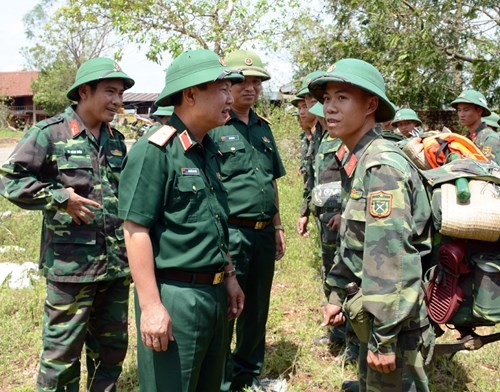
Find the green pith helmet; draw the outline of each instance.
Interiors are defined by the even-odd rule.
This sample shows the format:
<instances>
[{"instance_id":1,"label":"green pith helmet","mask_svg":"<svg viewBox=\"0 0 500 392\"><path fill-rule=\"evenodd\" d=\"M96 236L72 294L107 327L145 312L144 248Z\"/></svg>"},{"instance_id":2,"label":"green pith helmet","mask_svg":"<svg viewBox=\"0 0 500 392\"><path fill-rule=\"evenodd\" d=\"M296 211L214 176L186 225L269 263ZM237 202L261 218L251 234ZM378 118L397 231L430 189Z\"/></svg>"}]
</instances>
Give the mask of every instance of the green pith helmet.
<instances>
[{"instance_id":1,"label":"green pith helmet","mask_svg":"<svg viewBox=\"0 0 500 392\"><path fill-rule=\"evenodd\" d=\"M321 71L315 71L310 73L303 78L301 86L297 94L296 93L297 97L305 97L306 94L310 94L310 92L308 88L309 83L315 78L323 74L325 72Z\"/></svg>"},{"instance_id":2,"label":"green pith helmet","mask_svg":"<svg viewBox=\"0 0 500 392\"><path fill-rule=\"evenodd\" d=\"M490 127L499 128L500 128L500 117L497 113L493 112L489 115L490 116L484 117L480 120Z\"/></svg>"},{"instance_id":3,"label":"green pith helmet","mask_svg":"<svg viewBox=\"0 0 500 392\"><path fill-rule=\"evenodd\" d=\"M165 87L154 104L158 106L171 106L171 96L187 88L210 82L214 82L218 80L228 80L232 82L240 82L244 80L243 76L240 72L233 70L226 66L224 60L211 50L199 49L185 52L172 61L166 72L165 81Z\"/></svg>"},{"instance_id":4,"label":"green pith helmet","mask_svg":"<svg viewBox=\"0 0 500 392\"><path fill-rule=\"evenodd\" d=\"M261 78L264 81L269 80L271 77L267 71L263 68L263 64L261 59L258 54L252 51L242 50L238 50L228 54L225 58L225 62L229 68L236 69L242 72L244 76L253 76Z\"/></svg>"},{"instance_id":5,"label":"green pith helmet","mask_svg":"<svg viewBox=\"0 0 500 392\"><path fill-rule=\"evenodd\" d=\"M392 122L393 125L397 126L397 123L401 121L414 121L418 123L420 125L422 125L422 122L415 111L409 108L404 108L406 109L401 109L397 111Z\"/></svg>"},{"instance_id":6,"label":"green pith helmet","mask_svg":"<svg viewBox=\"0 0 500 392\"><path fill-rule=\"evenodd\" d=\"M451 104L453 108L457 109L459 103L466 103L473 104L482 108L483 110L482 117L490 116L491 112L489 108L488 108L486 99L483 94L478 91L470 89L472 90L466 90L461 93Z\"/></svg>"},{"instance_id":7,"label":"green pith helmet","mask_svg":"<svg viewBox=\"0 0 500 392\"><path fill-rule=\"evenodd\" d=\"M333 65L330 71L323 73L311 81L309 88L310 92L319 102L323 103L323 97L327 82L348 83L367 91L379 97L379 104L375 114L375 118L377 122L383 122L388 121L394 118L395 111L395 107L387 97L385 91L385 84L382 76L378 70L372 65L362 60L350 58L340 60Z\"/></svg>"},{"instance_id":8,"label":"green pith helmet","mask_svg":"<svg viewBox=\"0 0 500 392\"><path fill-rule=\"evenodd\" d=\"M125 89L131 88L135 83L133 79L123 72L118 64L113 59L102 57L98 57L89 60L83 63L78 70L75 78L75 82L67 92L67 98L73 101L79 101L78 87L92 81L108 79L123 79L124 83Z\"/></svg>"},{"instance_id":9,"label":"green pith helmet","mask_svg":"<svg viewBox=\"0 0 500 392\"><path fill-rule=\"evenodd\" d=\"M319 117L324 118L323 105L322 103L318 102L316 102L309 110L310 113L314 115Z\"/></svg>"},{"instance_id":10,"label":"green pith helmet","mask_svg":"<svg viewBox=\"0 0 500 392\"><path fill-rule=\"evenodd\" d=\"M305 101L304 98L295 96L291 101L291 104L296 107L298 107L298 103L301 101Z\"/></svg>"},{"instance_id":11,"label":"green pith helmet","mask_svg":"<svg viewBox=\"0 0 500 392\"><path fill-rule=\"evenodd\" d=\"M158 107L157 110L151 115L158 116L170 116L173 114L174 106L168 106L164 107Z\"/></svg>"}]
</instances>

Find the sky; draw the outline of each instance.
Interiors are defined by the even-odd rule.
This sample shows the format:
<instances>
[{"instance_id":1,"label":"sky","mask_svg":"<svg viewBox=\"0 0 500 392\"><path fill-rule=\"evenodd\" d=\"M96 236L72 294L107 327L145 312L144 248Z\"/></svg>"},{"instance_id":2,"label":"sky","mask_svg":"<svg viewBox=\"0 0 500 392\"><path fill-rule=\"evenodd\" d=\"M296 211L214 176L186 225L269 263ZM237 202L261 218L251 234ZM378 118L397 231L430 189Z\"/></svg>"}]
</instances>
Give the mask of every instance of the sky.
<instances>
[{"instance_id":1,"label":"sky","mask_svg":"<svg viewBox=\"0 0 500 392\"><path fill-rule=\"evenodd\" d=\"M37 4L38 0L22 0L11 6L2 8L2 21L0 25L1 48L0 57L0 72L10 72L23 70L24 60L19 51L22 46L29 46L30 42L25 36L22 18ZM146 59L145 53L133 45L129 45L124 51L124 56L119 63L122 69L134 79L136 83L129 91L139 93L159 93L164 85L165 71L169 64L170 58L160 65ZM287 56L281 56L271 60L263 59L267 64L266 68L272 77L269 88L276 91L280 86L290 82L293 67L286 60L280 59ZM3 5L7 0L0 0Z\"/></svg>"}]
</instances>

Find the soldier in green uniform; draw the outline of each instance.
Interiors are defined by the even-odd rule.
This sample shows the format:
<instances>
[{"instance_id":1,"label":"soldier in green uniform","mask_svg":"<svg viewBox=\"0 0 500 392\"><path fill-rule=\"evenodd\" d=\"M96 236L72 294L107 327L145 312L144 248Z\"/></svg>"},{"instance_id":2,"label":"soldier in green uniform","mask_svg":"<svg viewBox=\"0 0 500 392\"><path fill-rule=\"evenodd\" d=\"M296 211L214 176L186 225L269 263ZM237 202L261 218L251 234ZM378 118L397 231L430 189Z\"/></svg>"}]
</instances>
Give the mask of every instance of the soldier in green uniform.
<instances>
[{"instance_id":1,"label":"soldier in green uniform","mask_svg":"<svg viewBox=\"0 0 500 392\"><path fill-rule=\"evenodd\" d=\"M415 111L409 108L404 108L397 111L392 122L392 126L396 127L398 132L406 138L414 136L418 136L421 130L417 128L422 126L422 122Z\"/></svg>"},{"instance_id":2,"label":"soldier in green uniform","mask_svg":"<svg viewBox=\"0 0 500 392\"><path fill-rule=\"evenodd\" d=\"M94 391L114 391L126 353L128 341L127 325L130 275L125 252L122 223L118 216L118 184L123 160L126 154L125 137L109 125L121 107L124 90L135 84L112 59L94 58L84 63L78 70L75 81L66 96L77 103L67 108L64 113L38 123L29 130L18 144L10 157L0 170L0 191L3 196L22 208L42 211L44 216L40 256L40 266L47 283L47 295L44 308L43 345L37 383L39 391L79 391L81 351L85 343L88 374L88 389Z\"/></svg>"},{"instance_id":3,"label":"soldier in green uniform","mask_svg":"<svg viewBox=\"0 0 500 392\"><path fill-rule=\"evenodd\" d=\"M150 115L154 117L158 120L158 121L164 125L169 120L173 113L174 107L172 106L167 106L165 107L159 107Z\"/></svg>"},{"instance_id":4,"label":"soldier in green uniform","mask_svg":"<svg viewBox=\"0 0 500 392\"><path fill-rule=\"evenodd\" d=\"M226 351L224 345L227 340L228 318L237 318L243 307L244 296L238 284L228 251L227 192L223 186L217 157L220 152L207 131L226 122L232 101L231 83L243 80L242 75L227 68L216 54L208 50L193 50L184 53L175 59L167 69L164 88L156 102L159 106L174 105L174 113L166 126L157 125L135 144L125 162L120 189L120 215L124 220L125 238L131 271L136 290L135 300L138 337L138 366L141 391L217 391L220 386Z\"/></svg>"},{"instance_id":5,"label":"soldier in green uniform","mask_svg":"<svg viewBox=\"0 0 500 392\"><path fill-rule=\"evenodd\" d=\"M299 123L302 130L300 137L301 144L300 145L300 161L299 174L304 175L304 180L309 177L307 174L307 170L312 167L308 162L311 158L312 150L312 146L311 141L314 136L315 129L314 125L317 121L315 116L308 111L304 98L294 97L291 102L297 109L297 115L299 119Z\"/></svg>"},{"instance_id":6,"label":"soldier in green uniform","mask_svg":"<svg viewBox=\"0 0 500 392\"><path fill-rule=\"evenodd\" d=\"M484 123L490 128L495 131L497 131L500 127L500 117L497 113L493 112L488 116L484 117L482 117L482 122Z\"/></svg>"},{"instance_id":7,"label":"soldier in green uniform","mask_svg":"<svg viewBox=\"0 0 500 392\"><path fill-rule=\"evenodd\" d=\"M308 87L314 96L324 104L324 112L329 134L342 140L350 152L341 167L343 192L342 217L339 231L340 245L335 262L327 278L332 290L328 304L324 309L323 325L344 323L343 307L350 317L353 327L361 341L359 357L360 391L428 391L428 382L423 366L422 343L430 332L424 300L421 259L430 252L430 207L423 184L417 172L394 143L383 138L374 129L376 122L387 121L395 112L385 93L385 86L382 76L372 65L358 59L345 59L337 62L332 71L313 80ZM356 311L365 315L363 324L356 323L357 318L350 314L352 301L345 302L350 282L360 288L355 297L359 306ZM359 334L360 326L367 325Z\"/></svg>"},{"instance_id":8,"label":"soldier in green uniform","mask_svg":"<svg viewBox=\"0 0 500 392\"><path fill-rule=\"evenodd\" d=\"M225 125L212 130L210 134L221 153L221 170L222 180L228 193L230 253L237 272L237 278L245 294L245 308L236 324L236 345L226 367L225 381L220 388L224 390L238 390L248 386L257 385L264 361L266 328L272 282L274 274L275 261L282 258L285 252L285 238L279 210L277 179L286 174L268 121L254 112L253 108L262 90L262 82L271 78L263 66L260 57L253 51L238 50L227 55L226 60L229 67L240 70L245 77L244 82L234 85L231 90L234 101ZM229 352L229 339L226 348Z\"/></svg>"},{"instance_id":9,"label":"soldier in green uniform","mask_svg":"<svg viewBox=\"0 0 500 392\"><path fill-rule=\"evenodd\" d=\"M489 160L495 162L500 165L500 135L482 122L482 117L489 116L491 112L488 107L486 99L483 94L475 90L464 90L451 104L457 111L460 123L467 129L467 137L472 140Z\"/></svg>"}]
</instances>

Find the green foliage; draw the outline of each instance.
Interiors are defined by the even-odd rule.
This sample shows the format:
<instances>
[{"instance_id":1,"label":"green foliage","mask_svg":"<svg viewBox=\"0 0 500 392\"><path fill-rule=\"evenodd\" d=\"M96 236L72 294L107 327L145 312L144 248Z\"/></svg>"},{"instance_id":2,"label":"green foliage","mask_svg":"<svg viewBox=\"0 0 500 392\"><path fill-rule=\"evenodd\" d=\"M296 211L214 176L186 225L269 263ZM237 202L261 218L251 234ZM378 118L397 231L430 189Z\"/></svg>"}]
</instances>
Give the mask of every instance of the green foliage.
<instances>
[{"instance_id":1,"label":"green foliage","mask_svg":"<svg viewBox=\"0 0 500 392\"><path fill-rule=\"evenodd\" d=\"M31 46L22 48L22 52L30 67L41 71L38 79L33 83L34 99L35 103L41 106L50 116L63 111L70 102L66 97L66 92L73 82L77 69L86 60L110 52L120 56L121 44L119 40L110 41L112 26L110 22L99 18L80 18L78 24L74 22L75 13L79 18L86 8L70 9L67 5L56 8L61 4L61 0L41 0L24 18L27 37L35 43ZM69 0L62 3L67 4Z\"/></svg>"},{"instance_id":2,"label":"green foliage","mask_svg":"<svg viewBox=\"0 0 500 392\"><path fill-rule=\"evenodd\" d=\"M45 111L51 116L61 112L72 102L66 97L66 93L75 79L77 69L75 65L68 60L62 59L54 62L43 69L40 73L38 78L33 82L32 87L34 94L34 102L38 105L42 106Z\"/></svg>"},{"instance_id":3,"label":"green foliage","mask_svg":"<svg viewBox=\"0 0 500 392\"><path fill-rule=\"evenodd\" d=\"M1 97L0 95L0 128L6 128L10 125L8 121L11 116L11 111L10 113L9 105L12 101L13 100L7 97Z\"/></svg>"},{"instance_id":4,"label":"green foliage","mask_svg":"<svg viewBox=\"0 0 500 392\"><path fill-rule=\"evenodd\" d=\"M499 21L500 9L497 1L469 0L460 1L442 0L397 1L381 0L368 2L356 0L324 1L325 6L320 17L302 16L299 26L301 34L293 34L288 42L301 69L300 76L317 69L325 69L339 59L349 57L360 58L375 65L385 77L388 88L388 95L398 106L410 106L416 109L440 109L447 106L463 89L472 87L484 92L493 106L498 105L500 88L500 62L498 42L500 37Z\"/></svg>"},{"instance_id":5,"label":"green foliage","mask_svg":"<svg viewBox=\"0 0 500 392\"><path fill-rule=\"evenodd\" d=\"M71 6L63 11L67 15L72 17L75 25L88 18L100 18L111 21L118 34L126 37L131 41L147 48L147 58L158 62L167 52L175 56L188 49L199 48L211 49L222 56L228 50L241 48L245 44L253 46L258 42L271 45L275 44L284 31L292 27L288 20L282 17L285 12L291 13L298 6L298 0L288 0L277 2L266 0L195 0L187 2L183 0L70 0ZM84 6L85 12L80 11Z\"/></svg>"}]
</instances>

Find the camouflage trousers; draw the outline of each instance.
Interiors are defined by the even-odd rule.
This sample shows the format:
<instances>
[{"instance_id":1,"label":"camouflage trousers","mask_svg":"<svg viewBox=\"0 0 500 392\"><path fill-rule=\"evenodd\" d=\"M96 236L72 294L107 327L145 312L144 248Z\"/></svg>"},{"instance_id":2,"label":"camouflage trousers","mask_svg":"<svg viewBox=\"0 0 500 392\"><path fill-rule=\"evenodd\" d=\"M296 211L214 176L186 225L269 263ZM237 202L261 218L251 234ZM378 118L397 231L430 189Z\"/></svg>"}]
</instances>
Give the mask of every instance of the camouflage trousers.
<instances>
[{"instance_id":1,"label":"camouflage trousers","mask_svg":"<svg viewBox=\"0 0 500 392\"><path fill-rule=\"evenodd\" d=\"M315 221L317 225L319 234L321 256L322 262L321 269L321 273L323 288L326 298L329 298L331 287L328 286L326 282L326 278L333 265L335 254L337 247L335 239L337 232L333 232L327 227L326 223L320 221L320 219L316 217Z\"/></svg>"},{"instance_id":2,"label":"camouflage trousers","mask_svg":"<svg viewBox=\"0 0 500 392\"><path fill-rule=\"evenodd\" d=\"M423 349L423 342L428 339L423 335L431 333L431 328L426 327L413 331L403 332L398 336L396 358L396 369L392 372L386 374L378 372L368 367L366 358L368 349L366 343L360 343L358 364L359 366L360 392L368 391L371 392L429 392L428 381L424 367L425 358L422 353Z\"/></svg>"},{"instance_id":3,"label":"camouflage trousers","mask_svg":"<svg viewBox=\"0 0 500 392\"><path fill-rule=\"evenodd\" d=\"M80 373L80 359L84 343L86 348L86 361L88 373L87 390L92 391L115 391L117 379L121 372L128 345L128 308L130 277L108 281L89 283L74 283L47 281L47 295L44 308L43 333L43 344L37 383L39 391L49 392L69 391L79 391Z\"/></svg>"}]
</instances>

